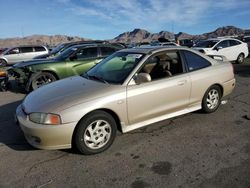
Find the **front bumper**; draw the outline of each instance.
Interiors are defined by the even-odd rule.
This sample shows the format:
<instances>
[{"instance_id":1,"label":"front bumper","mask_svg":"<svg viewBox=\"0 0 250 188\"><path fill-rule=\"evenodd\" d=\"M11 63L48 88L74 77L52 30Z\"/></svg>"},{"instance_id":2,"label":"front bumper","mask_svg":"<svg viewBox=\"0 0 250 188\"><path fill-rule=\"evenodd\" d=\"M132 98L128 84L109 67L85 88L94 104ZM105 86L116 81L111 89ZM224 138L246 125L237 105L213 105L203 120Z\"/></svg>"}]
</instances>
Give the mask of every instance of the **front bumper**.
<instances>
[{"instance_id":1,"label":"front bumper","mask_svg":"<svg viewBox=\"0 0 250 188\"><path fill-rule=\"evenodd\" d=\"M43 125L31 122L28 118L28 116L23 110L20 104L16 110L16 119L21 128L24 133L25 137L29 144L36 148L43 149L62 149L71 148L71 143L74 129L77 123L76 122L58 125Z\"/></svg>"}]
</instances>

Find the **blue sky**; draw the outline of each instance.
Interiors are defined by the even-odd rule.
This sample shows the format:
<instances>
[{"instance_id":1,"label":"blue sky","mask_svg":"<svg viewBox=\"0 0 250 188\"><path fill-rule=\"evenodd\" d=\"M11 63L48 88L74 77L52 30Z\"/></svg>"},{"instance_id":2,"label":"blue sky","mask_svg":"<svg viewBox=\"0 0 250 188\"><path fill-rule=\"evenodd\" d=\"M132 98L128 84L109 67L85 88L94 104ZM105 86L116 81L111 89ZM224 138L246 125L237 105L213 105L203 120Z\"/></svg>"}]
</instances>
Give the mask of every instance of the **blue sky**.
<instances>
[{"instance_id":1,"label":"blue sky","mask_svg":"<svg viewBox=\"0 0 250 188\"><path fill-rule=\"evenodd\" d=\"M54 35L59 34L95 39L111 39L126 31L131 31L135 28L140 28L148 30L150 32L159 32L163 30L177 33L181 31L193 34L200 34L212 31L221 26L233 25L245 29L250 29L250 0L7 0L9 1L1 0L1 11L0 22L1 26L0 33L0 38L21 37L36 34Z\"/></svg>"}]
</instances>

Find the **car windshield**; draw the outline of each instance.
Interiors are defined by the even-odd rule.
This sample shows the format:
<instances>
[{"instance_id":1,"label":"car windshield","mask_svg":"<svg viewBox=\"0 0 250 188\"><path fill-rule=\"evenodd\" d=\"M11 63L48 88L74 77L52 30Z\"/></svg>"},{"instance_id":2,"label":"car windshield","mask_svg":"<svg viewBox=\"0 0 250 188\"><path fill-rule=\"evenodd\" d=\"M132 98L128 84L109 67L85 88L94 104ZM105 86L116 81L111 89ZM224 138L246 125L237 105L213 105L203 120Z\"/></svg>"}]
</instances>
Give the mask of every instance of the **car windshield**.
<instances>
[{"instance_id":1,"label":"car windshield","mask_svg":"<svg viewBox=\"0 0 250 188\"><path fill-rule=\"evenodd\" d=\"M207 41L202 41L197 43L195 46L196 47L211 48L218 42L220 41L216 40L205 40Z\"/></svg>"},{"instance_id":2,"label":"car windshield","mask_svg":"<svg viewBox=\"0 0 250 188\"><path fill-rule=\"evenodd\" d=\"M51 54L56 54L62 50L64 48L65 44L59 44L61 45L57 45L55 48L54 47L50 53Z\"/></svg>"},{"instance_id":3,"label":"car windshield","mask_svg":"<svg viewBox=\"0 0 250 188\"><path fill-rule=\"evenodd\" d=\"M76 51L77 51L77 48L73 47L71 48L70 48L64 51L56 56L55 55L55 59L60 60L65 60L70 56Z\"/></svg>"},{"instance_id":4,"label":"car windshield","mask_svg":"<svg viewBox=\"0 0 250 188\"><path fill-rule=\"evenodd\" d=\"M88 79L91 79L113 84L122 84L130 73L138 63L144 56L144 54L127 52L117 52L102 61L86 73L82 75L84 77Z\"/></svg>"}]
</instances>

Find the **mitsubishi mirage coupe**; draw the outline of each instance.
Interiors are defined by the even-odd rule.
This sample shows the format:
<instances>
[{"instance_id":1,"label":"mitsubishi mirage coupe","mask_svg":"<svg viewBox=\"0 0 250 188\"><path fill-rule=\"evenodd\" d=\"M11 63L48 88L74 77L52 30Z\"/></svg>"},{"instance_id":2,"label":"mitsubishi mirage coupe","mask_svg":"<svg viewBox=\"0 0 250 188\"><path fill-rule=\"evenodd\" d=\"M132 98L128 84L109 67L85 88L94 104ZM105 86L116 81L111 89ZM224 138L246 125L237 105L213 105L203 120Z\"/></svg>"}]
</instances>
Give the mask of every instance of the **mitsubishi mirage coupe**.
<instances>
[{"instance_id":1,"label":"mitsubishi mirage coupe","mask_svg":"<svg viewBox=\"0 0 250 188\"><path fill-rule=\"evenodd\" d=\"M198 110L202 110L207 113L215 112L220 105L222 98L230 94L233 90L235 86L235 81L232 64L228 62L219 62L197 51L191 49L178 47L152 47L148 48L138 48L121 50L113 54L105 59L85 73L79 76L75 76L54 82L37 89L28 95L16 111L16 118L27 140L32 146L42 149L59 149L75 147L81 154L94 154L99 153L109 148L112 144L116 136L116 131L120 130L124 133L163 120Z\"/></svg>"}]
</instances>

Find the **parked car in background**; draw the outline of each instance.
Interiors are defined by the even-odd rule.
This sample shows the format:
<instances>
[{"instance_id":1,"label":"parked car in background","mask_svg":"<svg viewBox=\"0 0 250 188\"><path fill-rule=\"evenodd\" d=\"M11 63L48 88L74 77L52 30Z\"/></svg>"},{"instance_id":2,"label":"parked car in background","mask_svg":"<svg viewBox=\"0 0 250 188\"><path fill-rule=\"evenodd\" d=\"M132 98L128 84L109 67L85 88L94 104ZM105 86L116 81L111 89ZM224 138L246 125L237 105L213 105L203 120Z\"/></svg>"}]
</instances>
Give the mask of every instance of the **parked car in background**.
<instances>
[{"instance_id":1,"label":"parked car in background","mask_svg":"<svg viewBox=\"0 0 250 188\"><path fill-rule=\"evenodd\" d=\"M100 44L94 43L92 44L84 44L71 47L59 54L53 58L47 59L36 59L16 64L8 70L9 74L14 76L16 80L20 85L24 85L26 90L29 91L34 90L44 85L69 76L82 74L83 73L95 65L104 58L118 50L122 49L108 44Z\"/></svg>"},{"instance_id":2,"label":"parked car in background","mask_svg":"<svg viewBox=\"0 0 250 188\"><path fill-rule=\"evenodd\" d=\"M243 42L247 43L249 52L250 52L250 36L244 36L242 39Z\"/></svg>"},{"instance_id":3,"label":"parked car in background","mask_svg":"<svg viewBox=\"0 0 250 188\"><path fill-rule=\"evenodd\" d=\"M171 47L152 47L150 48L141 48L125 49L115 53L104 60L81 76L76 76L64 79L42 87L26 96L22 104L17 108L16 113L17 120L22 129L27 140L33 147L44 149L61 149L74 147L84 154L95 154L103 151L110 147L115 138L117 128L124 133L153 123L201 109L205 112L210 113L216 111L220 105L222 98L230 94L235 86L235 81L232 64L228 62L219 62L211 58L189 48Z\"/></svg>"},{"instance_id":4,"label":"parked car in background","mask_svg":"<svg viewBox=\"0 0 250 188\"><path fill-rule=\"evenodd\" d=\"M180 39L176 41L178 42L177 43L181 46L185 46L190 48L193 47L194 43L192 39Z\"/></svg>"},{"instance_id":5,"label":"parked car in background","mask_svg":"<svg viewBox=\"0 0 250 188\"><path fill-rule=\"evenodd\" d=\"M0 54L1 54L9 48L0 48Z\"/></svg>"},{"instance_id":6,"label":"parked car in background","mask_svg":"<svg viewBox=\"0 0 250 188\"><path fill-rule=\"evenodd\" d=\"M154 46L181 46L177 44L178 43L172 42L154 42L149 45Z\"/></svg>"},{"instance_id":7,"label":"parked car in background","mask_svg":"<svg viewBox=\"0 0 250 188\"><path fill-rule=\"evenodd\" d=\"M38 55L48 54L48 49L44 46L37 45L35 46L23 46L13 47L6 50L1 54L0 55L0 66L5 66L17 63L18 62L32 59L33 58Z\"/></svg>"},{"instance_id":8,"label":"parked car in background","mask_svg":"<svg viewBox=\"0 0 250 188\"><path fill-rule=\"evenodd\" d=\"M239 40L230 38L216 38L214 39L210 39L197 43L193 48L207 55L219 55L224 56L230 61L235 61L240 64L244 62L244 60L248 55L249 54L247 44Z\"/></svg>"},{"instance_id":9,"label":"parked car in background","mask_svg":"<svg viewBox=\"0 0 250 188\"><path fill-rule=\"evenodd\" d=\"M109 42L98 40L95 40L91 41L78 41L65 43L59 44L54 48L47 54L37 56L32 59L39 59L50 58L54 57L59 54L63 52L65 50L71 47L76 45L87 44L99 43L102 44L108 43Z\"/></svg>"}]
</instances>

